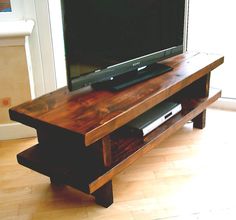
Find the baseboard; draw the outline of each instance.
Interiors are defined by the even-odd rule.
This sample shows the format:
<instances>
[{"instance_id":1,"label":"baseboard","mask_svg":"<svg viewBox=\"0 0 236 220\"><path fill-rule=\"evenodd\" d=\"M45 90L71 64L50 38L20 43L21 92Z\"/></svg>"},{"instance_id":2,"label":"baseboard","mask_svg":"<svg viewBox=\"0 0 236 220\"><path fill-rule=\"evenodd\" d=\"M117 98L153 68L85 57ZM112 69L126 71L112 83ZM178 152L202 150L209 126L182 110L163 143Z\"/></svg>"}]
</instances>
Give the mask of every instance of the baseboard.
<instances>
[{"instance_id":1,"label":"baseboard","mask_svg":"<svg viewBox=\"0 0 236 220\"><path fill-rule=\"evenodd\" d=\"M4 140L15 139L31 137L35 137L37 134L35 129L29 127L19 123L11 123L7 124L1 124L0 127L0 140Z\"/></svg>"},{"instance_id":2,"label":"baseboard","mask_svg":"<svg viewBox=\"0 0 236 220\"><path fill-rule=\"evenodd\" d=\"M219 99L209 107L214 108L221 109L223 110L236 111L236 101L235 99L225 98L221 98Z\"/></svg>"}]
</instances>

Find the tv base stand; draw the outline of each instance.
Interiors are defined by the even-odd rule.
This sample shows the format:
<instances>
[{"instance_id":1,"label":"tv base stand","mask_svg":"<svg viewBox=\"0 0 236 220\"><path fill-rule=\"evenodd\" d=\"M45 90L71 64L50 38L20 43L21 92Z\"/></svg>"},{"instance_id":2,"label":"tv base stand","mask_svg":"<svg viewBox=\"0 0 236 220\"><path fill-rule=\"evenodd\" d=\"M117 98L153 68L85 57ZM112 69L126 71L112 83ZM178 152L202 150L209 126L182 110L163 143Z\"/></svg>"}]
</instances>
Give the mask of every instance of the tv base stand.
<instances>
[{"instance_id":1,"label":"tv base stand","mask_svg":"<svg viewBox=\"0 0 236 220\"><path fill-rule=\"evenodd\" d=\"M11 119L35 128L38 136L38 144L18 154L17 159L19 163L49 177L52 183L58 185L69 185L86 193L94 196L97 204L107 207L113 204L112 178L156 146L162 141L180 128L191 119L195 128L205 128L206 108L221 96L221 90L209 88L211 71L223 63L223 57L218 55L199 53L186 53L163 61L162 63L171 66L173 70L120 91L94 90L90 88L71 92L66 88L61 89L10 109L10 115ZM122 130L124 125L138 116L164 100L168 100L181 103L182 111L144 137Z\"/></svg>"},{"instance_id":2,"label":"tv base stand","mask_svg":"<svg viewBox=\"0 0 236 220\"><path fill-rule=\"evenodd\" d=\"M139 70L139 69L120 75L111 80L96 83L92 85L93 88L101 90L107 89L113 91L118 91L149 79L160 75L172 70L172 67L166 65L161 63L155 63L151 65Z\"/></svg>"}]
</instances>

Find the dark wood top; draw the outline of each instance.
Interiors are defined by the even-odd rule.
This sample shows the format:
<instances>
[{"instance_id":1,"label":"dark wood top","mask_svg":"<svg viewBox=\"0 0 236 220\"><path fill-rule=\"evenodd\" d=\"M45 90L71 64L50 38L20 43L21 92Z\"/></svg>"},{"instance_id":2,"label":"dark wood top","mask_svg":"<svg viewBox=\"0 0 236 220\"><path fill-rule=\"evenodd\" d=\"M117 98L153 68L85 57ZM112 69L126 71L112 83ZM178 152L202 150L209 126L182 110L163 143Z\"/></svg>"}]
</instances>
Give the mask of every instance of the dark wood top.
<instances>
[{"instance_id":1,"label":"dark wood top","mask_svg":"<svg viewBox=\"0 0 236 220\"><path fill-rule=\"evenodd\" d=\"M81 89L70 93L66 87L33 100L22 104L9 110L11 119L35 128L42 126L48 126L53 128L60 129L80 135L83 139L85 145L88 146L97 141L157 104L211 71L223 63L223 57L219 55L200 53L186 53L166 60L162 62L174 68L169 72L157 77L138 84L118 92L105 91L95 91L90 88Z\"/></svg>"}]
</instances>

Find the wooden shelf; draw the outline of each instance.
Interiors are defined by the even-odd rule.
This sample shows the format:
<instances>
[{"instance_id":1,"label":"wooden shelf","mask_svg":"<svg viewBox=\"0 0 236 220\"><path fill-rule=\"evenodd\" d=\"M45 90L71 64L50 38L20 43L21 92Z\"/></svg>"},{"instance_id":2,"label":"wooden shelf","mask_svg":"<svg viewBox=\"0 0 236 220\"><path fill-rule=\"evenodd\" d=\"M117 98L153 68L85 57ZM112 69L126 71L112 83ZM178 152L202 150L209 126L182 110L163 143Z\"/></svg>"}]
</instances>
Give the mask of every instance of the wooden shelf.
<instances>
[{"instance_id":1,"label":"wooden shelf","mask_svg":"<svg viewBox=\"0 0 236 220\"><path fill-rule=\"evenodd\" d=\"M17 157L19 163L38 172L50 177L52 183L64 184L69 185L89 194L94 195L97 203L107 207L112 203L112 178L159 144L163 140L183 126L183 125L192 119L194 128L204 128L207 107L221 96L221 91L216 89L210 89L210 72L223 63L224 58L220 55L200 53L186 53L161 62L172 67L172 71L133 86L118 92L114 92L102 90L94 90L88 88L73 92L69 92L66 87L10 109L10 118L37 129L39 144L19 153ZM130 121L164 100L171 100L182 104L182 111L144 137L124 130L124 125Z\"/></svg>"},{"instance_id":2,"label":"wooden shelf","mask_svg":"<svg viewBox=\"0 0 236 220\"><path fill-rule=\"evenodd\" d=\"M219 55L200 53L187 53L166 60L162 62L167 65L173 67L173 70L160 76L151 79L126 89L118 92L114 92L103 90L97 91L90 88L73 92L69 92L67 88L63 88L32 101L25 103L14 108L10 109L10 115L12 119L35 128L41 128L46 129L50 127L66 132L70 132L80 136L85 146L89 146L124 125L131 120L182 89L204 76L205 74L210 72L218 66L223 63L223 57Z\"/></svg>"},{"instance_id":3,"label":"wooden shelf","mask_svg":"<svg viewBox=\"0 0 236 220\"><path fill-rule=\"evenodd\" d=\"M140 136L124 133L120 131L115 132L112 136L112 164L111 169L107 171L101 164L88 161L90 164L89 169L84 170L85 161L78 161L76 156L71 155L67 157L63 154L59 154L55 155L55 152L48 151L47 148L37 145L19 154L18 155L18 162L21 164L39 172L50 177L53 176L61 182L70 185L88 193L92 193L94 192L120 172L130 165L135 161L160 143L166 135L170 135L176 131L186 123L191 120L204 110L209 105L219 98L221 95L221 91L216 89L211 89L209 97L196 100L197 99L191 100L188 103L184 102L182 103L183 109L180 113L175 116L146 136L144 138Z\"/></svg>"},{"instance_id":4,"label":"wooden shelf","mask_svg":"<svg viewBox=\"0 0 236 220\"><path fill-rule=\"evenodd\" d=\"M122 134L117 136L112 147L115 148L114 152L112 155L112 162L113 160L112 168L107 172L89 184L89 189L91 193L100 187L106 182L129 166L139 158L144 155L159 144L163 140L168 136L175 132L180 128L186 123L191 120L203 111L209 105L218 99L221 95L221 91L217 89L212 89L208 98L196 100L192 100L192 104L193 102L195 106L183 103L183 110L178 114L169 120L149 134L143 138L143 137L132 136L126 137L122 137Z\"/></svg>"}]
</instances>

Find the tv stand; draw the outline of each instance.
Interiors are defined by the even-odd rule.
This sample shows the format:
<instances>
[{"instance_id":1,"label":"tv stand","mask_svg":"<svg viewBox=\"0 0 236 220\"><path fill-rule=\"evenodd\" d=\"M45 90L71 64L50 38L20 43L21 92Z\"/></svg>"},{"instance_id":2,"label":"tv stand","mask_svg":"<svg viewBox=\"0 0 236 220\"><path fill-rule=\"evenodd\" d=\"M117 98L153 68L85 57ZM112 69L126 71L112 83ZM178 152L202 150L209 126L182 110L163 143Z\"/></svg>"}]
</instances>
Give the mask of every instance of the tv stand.
<instances>
[{"instance_id":1,"label":"tv stand","mask_svg":"<svg viewBox=\"0 0 236 220\"><path fill-rule=\"evenodd\" d=\"M88 89L69 92L67 88L62 88L53 92L10 109L10 118L36 129L38 137L38 144L18 154L17 159L20 164L49 177L52 183L59 185L63 184L68 185L94 196L96 203L106 207L110 206L113 202L112 178L144 155L153 148L157 147L160 142L176 131L189 121L193 120L193 127L204 129L206 116L206 108L221 96L221 90L209 88L210 78L210 72L223 63L224 58L218 55L201 53L186 53L165 60L161 63L171 66L173 70L135 85L123 90L114 92L105 90L96 90ZM121 131L124 125L164 100L174 101L182 104L182 111L144 137Z\"/></svg>"},{"instance_id":2,"label":"tv stand","mask_svg":"<svg viewBox=\"0 0 236 220\"><path fill-rule=\"evenodd\" d=\"M154 63L142 69L137 69L133 71L128 72L113 78L112 80L109 80L93 84L92 87L96 89L106 89L114 91L118 91L138 83L157 76L172 70L173 68L169 66L162 63Z\"/></svg>"}]
</instances>

